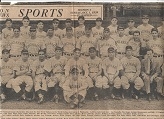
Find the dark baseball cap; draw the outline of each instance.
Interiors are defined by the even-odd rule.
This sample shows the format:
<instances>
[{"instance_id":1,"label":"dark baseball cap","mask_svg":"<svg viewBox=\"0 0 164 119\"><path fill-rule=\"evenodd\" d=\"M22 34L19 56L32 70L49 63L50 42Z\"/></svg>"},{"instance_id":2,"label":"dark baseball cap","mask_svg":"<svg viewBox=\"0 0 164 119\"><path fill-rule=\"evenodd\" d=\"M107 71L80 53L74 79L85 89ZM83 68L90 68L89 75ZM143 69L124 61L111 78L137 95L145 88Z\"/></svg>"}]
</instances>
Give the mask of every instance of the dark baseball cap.
<instances>
[{"instance_id":1,"label":"dark baseball cap","mask_svg":"<svg viewBox=\"0 0 164 119\"><path fill-rule=\"evenodd\" d=\"M109 28L104 28L104 31L106 31L110 32Z\"/></svg>"},{"instance_id":2,"label":"dark baseball cap","mask_svg":"<svg viewBox=\"0 0 164 119\"><path fill-rule=\"evenodd\" d=\"M10 50L6 49L3 49L2 52L2 54L6 53L10 53Z\"/></svg>"},{"instance_id":3,"label":"dark baseball cap","mask_svg":"<svg viewBox=\"0 0 164 119\"><path fill-rule=\"evenodd\" d=\"M98 17L97 19L96 17L96 21L101 21L102 23L102 18Z\"/></svg>"},{"instance_id":4,"label":"dark baseball cap","mask_svg":"<svg viewBox=\"0 0 164 119\"><path fill-rule=\"evenodd\" d=\"M154 31L158 32L158 29L156 28L152 28L151 31L151 33Z\"/></svg>"},{"instance_id":5,"label":"dark baseball cap","mask_svg":"<svg viewBox=\"0 0 164 119\"><path fill-rule=\"evenodd\" d=\"M15 29L18 29L20 32L20 26L17 25L13 27L13 31Z\"/></svg>"},{"instance_id":6,"label":"dark baseball cap","mask_svg":"<svg viewBox=\"0 0 164 119\"><path fill-rule=\"evenodd\" d=\"M62 48L57 46L56 48L55 46L55 51L60 50L62 51L63 49Z\"/></svg>"},{"instance_id":7,"label":"dark baseball cap","mask_svg":"<svg viewBox=\"0 0 164 119\"><path fill-rule=\"evenodd\" d=\"M126 50L129 49L133 50L132 49L132 46L126 46Z\"/></svg>"},{"instance_id":8,"label":"dark baseball cap","mask_svg":"<svg viewBox=\"0 0 164 119\"><path fill-rule=\"evenodd\" d=\"M36 31L36 27L35 26L31 26L30 28L30 32L35 32Z\"/></svg>"},{"instance_id":9,"label":"dark baseball cap","mask_svg":"<svg viewBox=\"0 0 164 119\"><path fill-rule=\"evenodd\" d=\"M148 15L144 15L143 14L142 19L149 19L149 16Z\"/></svg>"},{"instance_id":10,"label":"dark baseball cap","mask_svg":"<svg viewBox=\"0 0 164 119\"><path fill-rule=\"evenodd\" d=\"M8 18L5 20L5 23L8 21L12 22L12 19Z\"/></svg>"},{"instance_id":11,"label":"dark baseball cap","mask_svg":"<svg viewBox=\"0 0 164 119\"><path fill-rule=\"evenodd\" d=\"M21 54L29 54L28 51L29 50L23 49L21 52Z\"/></svg>"},{"instance_id":12,"label":"dark baseball cap","mask_svg":"<svg viewBox=\"0 0 164 119\"><path fill-rule=\"evenodd\" d=\"M69 18L68 18L64 21L67 23L69 23L73 21Z\"/></svg>"},{"instance_id":13,"label":"dark baseball cap","mask_svg":"<svg viewBox=\"0 0 164 119\"><path fill-rule=\"evenodd\" d=\"M73 68L71 71L72 74L78 74L79 72L77 68Z\"/></svg>"},{"instance_id":14,"label":"dark baseball cap","mask_svg":"<svg viewBox=\"0 0 164 119\"><path fill-rule=\"evenodd\" d=\"M72 27L68 27L67 26L66 31L72 31L73 30Z\"/></svg>"},{"instance_id":15,"label":"dark baseball cap","mask_svg":"<svg viewBox=\"0 0 164 119\"><path fill-rule=\"evenodd\" d=\"M55 22L59 22L59 19L55 18L51 21Z\"/></svg>"},{"instance_id":16,"label":"dark baseball cap","mask_svg":"<svg viewBox=\"0 0 164 119\"><path fill-rule=\"evenodd\" d=\"M116 50L112 47L109 47L108 50L108 52L114 52Z\"/></svg>"},{"instance_id":17,"label":"dark baseball cap","mask_svg":"<svg viewBox=\"0 0 164 119\"><path fill-rule=\"evenodd\" d=\"M78 17L78 20L81 19L85 20L84 16L82 15Z\"/></svg>"},{"instance_id":18,"label":"dark baseball cap","mask_svg":"<svg viewBox=\"0 0 164 119\"><path fill-rule=\"evenodd\" d=\"M95 52L96 50L96 48L94 47L90 47L89 50L89 52Z\"/></svg>"}]
</instances>

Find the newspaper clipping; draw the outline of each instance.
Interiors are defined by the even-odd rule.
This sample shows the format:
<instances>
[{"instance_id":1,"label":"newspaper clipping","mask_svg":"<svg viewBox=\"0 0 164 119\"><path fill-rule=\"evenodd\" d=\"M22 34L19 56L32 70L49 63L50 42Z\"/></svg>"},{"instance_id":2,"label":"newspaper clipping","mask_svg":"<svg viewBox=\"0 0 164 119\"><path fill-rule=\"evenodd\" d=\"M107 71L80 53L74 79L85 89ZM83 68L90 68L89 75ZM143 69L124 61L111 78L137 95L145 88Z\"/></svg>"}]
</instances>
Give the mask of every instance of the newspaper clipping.
<instances>
[{"instance_id":1,"label":"newspaper clipping","mask_svg":"<svg viewBox=\"0 0 164 119\"><path fill-rule=\"evenodd\" d=\"M1 108L0 113L1 119L164 119L164 52L164 3L113 3L55 2L53 3L18 3L11 5L8 3L0 3L0 56L1 60L0 65L0 94Z\"/></svg>"}]
</instances>

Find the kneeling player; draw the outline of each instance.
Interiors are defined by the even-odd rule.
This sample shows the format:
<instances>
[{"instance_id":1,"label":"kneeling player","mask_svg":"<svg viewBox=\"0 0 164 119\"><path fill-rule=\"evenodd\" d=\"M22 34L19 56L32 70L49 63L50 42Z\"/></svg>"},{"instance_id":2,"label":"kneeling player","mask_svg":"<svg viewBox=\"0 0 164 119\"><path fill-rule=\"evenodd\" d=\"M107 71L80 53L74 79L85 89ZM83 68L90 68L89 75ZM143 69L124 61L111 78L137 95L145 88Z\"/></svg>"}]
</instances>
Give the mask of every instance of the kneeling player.
<instances>
[{"instance_id":1,"label":"kneeling player","mask_svg":"<svg viewBox=\"0 0 164 119\"><path fill-rule=\"evenodd\" d=\"M63 85L64 98L66 101L66 102L70 103L70 107L72 108L79 107L79 108L83 106L82 103L82 102L84 99L86 95L86 92L88 84L87 83L83 76L79 75L79 72L77 68L73 68L71 71L71 76L68 77L68 78Z\"/></svg>"},{"instance_id":2,"label":"kneeling player","mask_svg":"<svg viewBox=\"0 0 164 119\"><path fill-rule=\"evenodd\" d=\"M34 85L35 91L36 92L38 97L39 97L38 104L40 104L44 102L45 95L47 90L47 85L45 77L45 75L46 77L44 68L46 60L45 58L47 57L45 57L46 51L44 50L39 50L38 52L39 58L33 62L32 67L31 65L32 73L32 77L34 81Z\"/></svg>"}]
</instances>

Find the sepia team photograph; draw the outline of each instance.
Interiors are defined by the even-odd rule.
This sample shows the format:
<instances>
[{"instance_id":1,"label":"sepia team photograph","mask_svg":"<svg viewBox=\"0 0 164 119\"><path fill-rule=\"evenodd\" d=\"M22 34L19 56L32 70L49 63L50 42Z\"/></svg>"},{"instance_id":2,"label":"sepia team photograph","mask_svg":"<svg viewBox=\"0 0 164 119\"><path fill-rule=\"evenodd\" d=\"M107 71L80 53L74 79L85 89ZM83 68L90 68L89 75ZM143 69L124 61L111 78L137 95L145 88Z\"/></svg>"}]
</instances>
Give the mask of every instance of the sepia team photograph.
<instances>
[{"instance_id":1,"label":"sepia team photograph","mask_svg":"<svg viewBox=\"0 0 164 119\"><path fill-rule=\"evenodd\" d=\"M67 110L73 109L86 110L164 110L163 104L164 102L164 3L99 3L57 2L55 3L18 3L12 6L8 3L0 3L1 8L0 13L0 56L1 60L0 67L0 100L2 109L34 109Z\"/></svg>"}]
</instances>

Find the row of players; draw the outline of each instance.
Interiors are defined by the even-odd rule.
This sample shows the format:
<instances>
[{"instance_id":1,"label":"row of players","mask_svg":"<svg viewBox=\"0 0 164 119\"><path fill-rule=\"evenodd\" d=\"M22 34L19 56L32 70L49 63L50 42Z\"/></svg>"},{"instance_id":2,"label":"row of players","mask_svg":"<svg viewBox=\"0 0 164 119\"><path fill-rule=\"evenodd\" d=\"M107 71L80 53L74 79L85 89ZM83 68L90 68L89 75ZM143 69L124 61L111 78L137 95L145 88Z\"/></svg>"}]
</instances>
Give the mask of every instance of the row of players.
<instances>
[{"instance_id":1,"label":"row of players","mask_svg":"<svg viewBox=\"0 0 164 119\"><path fill-rule=\"evenodd\" d=\"M55 55L54 54L54 50L56 46L63 47L64 53L68 58L72 56L74 47L80 48L83 55L85 56L89 56L89 55L88 51L89 47L96 47L99 52L98 51L98 56L102 58L103 60L103 58L108 56L107 50L109 46L113 46L116 50L117 48L118 58L120 59L124 56L125 52L125 47L128 45L132 46L133 50L133 55L137 57L141 57L140 56L145 54L146 48L151 48L154 52L154 56L158 58L160 60L158 61L163 61L163 53L164 45L163 41L161 37L159 37L159 33L158 29L155 28L149 29L151 33L144 38L143 36L143 32L139 31L135 29L131 35L127 36L125 35L125 31L123 27L117 26L117 31L118 33L114 35L111 35L112 33L111 29L107 28L103 28L101 27L102 30L100 35L98 31L96 33L95 30L97 27L92 28L85 27L83 30L84 35L80 37L77 40L74 35L74 31L72 27L66 27L65 32L66 30L65 37L61 38L62 37L56 37L55 34L57 33L54 28L54 26L50 26L47 31L47 35L48 36L44 37L39 36L45 34L38 31L39 28L40 30L39 24L41 23L42 29L43 27L43 22L39 20L38 25L38 29L34 27L30 27L28 32L30 37L26 38L21 36L22 30L22 29L18 27L15 27L12 31L14 34L12 38L11 39L3 38L1 41L1 49L2 49L6 48L11 50L10 54L15 60L16 61L21 55L21 50L25 48L26 49L27 49L32 59L35 60L39 49L47 48L46 49L47 53L47 57L50 58ZM92 33L94 32L100 37L94 37ZM7 19L6 22L6 27L9 21L11 23L11 19ZM7 27L2 31L6 31L6 34L8 33L7 31ZM98 24L100 20L101 21L99 17L98 20ZM55 25L56 23L57 22L53 20ZM83 18L79 17L79 20ZM5 34L5 32L2 32L2 34ZM147 31L145 34L148 33ZM36 35L39 34L41 35Z\"/></svg>"},{"instance_id":2,"label":"row of players","mask_svg":"<svg viewBox=\"0 0 164 119\"><path fill-rule=\"evenodd\" d=\"M132 55L132 47L127 45L125 49L126 53L125 56L120 61L116 56L116 49L113 47L109 47L107 51L109 56L102 61L97 55L97 51L95 47L89 47L89 56L84 60L81 56L81 51L79 48L75 48L73 52L73 57L68 60L66 57L62 56L63 51L61 47L55 47L55 56L49 59L46 59L46 50L39 50L37 60L31 62L29 58L29 52L25 49L21 51L21 58L14 62L10 57L10 51L6 49L2 49L1 82L1 99L3 103L6 99L7 93L12 89L14 90L18 98L17 100L24 99L31 101L33 96L32 94L34 91L39 98L38 101L39 104L44 102L45 95L48 94L52 100L58 102L60 96L63 95L66 102L70 103L72 108L79 106L81 107L86 95L86 94L97 101L100 96L107 100L109 95L114 99L118 99L125 98L127 95L136 99L140 98L140 91L143 90L146 92L147 98L151 102L151 94L155 95L159 101L159 96L163 96L163 89L164 63L160 68L159 64L153 56L153 50L147 49L146 53L146 57L140 62L140 60ZM24 90L21 88L21 84L26 83Z\"/></svg>"}]
</instances>

